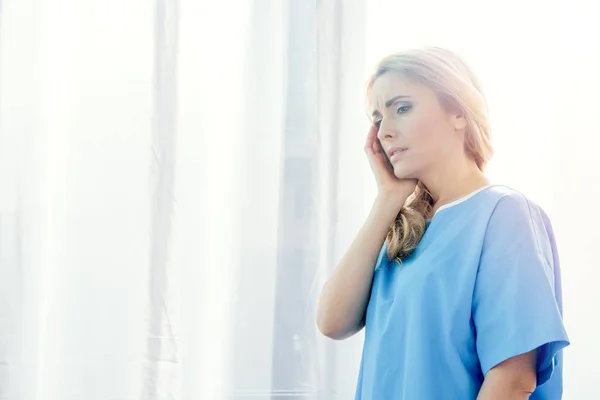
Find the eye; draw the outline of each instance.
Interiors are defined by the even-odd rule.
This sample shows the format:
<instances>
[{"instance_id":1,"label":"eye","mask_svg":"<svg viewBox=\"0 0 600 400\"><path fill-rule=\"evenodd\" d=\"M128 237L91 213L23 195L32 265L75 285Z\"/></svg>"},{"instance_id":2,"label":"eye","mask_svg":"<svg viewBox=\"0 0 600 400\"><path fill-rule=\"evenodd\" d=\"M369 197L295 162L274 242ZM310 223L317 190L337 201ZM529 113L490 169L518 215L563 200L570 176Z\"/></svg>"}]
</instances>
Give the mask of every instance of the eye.
<instances>
[{"instance_id":1,"label":"eye","mask_svg":"<svg viewBox=\"0 0 600 400\"><path fill-rule=\"evenodd\" d=\"M378 120L374 121L374 127L375 125L378 129L379 128L381 124L381 120Z\"/></svg>"},{"instance_id":2,"label":"eye","mask_svg":"<svg viewBox=\"0 0 600 400\"><path fill-rule=\"evenodd\" d=\"M412 107L411 105L405 105L403 106L402 106L397 109L397 113L400 114L404 114L409 111Z\"/></svg>"}]
</instances>

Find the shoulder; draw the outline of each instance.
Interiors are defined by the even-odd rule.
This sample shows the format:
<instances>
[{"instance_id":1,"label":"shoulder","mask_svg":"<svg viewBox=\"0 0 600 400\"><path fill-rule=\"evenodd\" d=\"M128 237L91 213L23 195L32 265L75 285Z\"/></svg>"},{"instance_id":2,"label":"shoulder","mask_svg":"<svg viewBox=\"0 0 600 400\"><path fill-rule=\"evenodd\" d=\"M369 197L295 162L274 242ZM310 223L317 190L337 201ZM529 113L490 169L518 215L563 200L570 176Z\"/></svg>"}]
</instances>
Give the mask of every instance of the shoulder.
<instances>
[{"instance_id":1,"label":"shoulder","mask_svg":"<svg viewBox=\"0 0 600 400\"><path fill-rule=\"evenodd\" d=\"M549 217L539 205L519 191L508 187L499 185L489 189L494 197L494 204L488 222L486 232L486 244L493 246L500 246L506 248L521 247L529 245L535 248L541 253L548 253L554 239L554 235Z\"/></svg>"},{"instance_id":2,"label":"shoulder","mask_svg":"<svg viewBox=\"0 0 600 400\"><path fill-rule=\"evenodd\" d=\"M514 202L526 202L530 200L520 191L506 185L500 184L495 184L488 189L487 192L489 196L495 198L498 203L501 199L503 201Z\"/></svg>"},{"instance_id":3,"label":"shoulder","mask_svg":"<svg viewBox=\"0 0 600 400\"><path fill-rule=\"evenodd\" d=\"M502 220L506 223L537 217L547 220L547 216L542 208L536 203L520 191L505 185L494 185L488 189L487 194L492 204L490 216L490 220Z\"/></svg>"},{"instance_id":4,"label":"shoulder","mask_svg":"<svg viewBox=\"0 0 600 400\"><path fill-rule=\"evenodd\" d=\"M470 221L470 228L477 232L481 233L490 228L506 227L510 228L512 224L515 228L525 221L530 220L532 215L536 215L543 219L547 219L546 215L538 205L520 191L506 185L498 184L493 184L475 195L470 199L464 202L463 206L454 208L454 213L447 213L446 218L462 219L463 218Z\"/></svg>"}]
</instances>

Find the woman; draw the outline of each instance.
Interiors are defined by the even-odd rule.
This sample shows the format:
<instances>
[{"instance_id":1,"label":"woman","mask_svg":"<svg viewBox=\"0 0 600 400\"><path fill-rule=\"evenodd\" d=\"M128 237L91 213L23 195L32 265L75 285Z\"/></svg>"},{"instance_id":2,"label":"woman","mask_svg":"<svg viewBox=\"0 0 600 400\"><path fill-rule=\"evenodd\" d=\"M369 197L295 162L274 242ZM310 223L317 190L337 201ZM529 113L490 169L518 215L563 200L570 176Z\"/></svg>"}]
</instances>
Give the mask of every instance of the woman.
<instances>
[{"instance_id":1,"label":"woman","mask_svg":"<svg viewBox=\"0 0 600 400\"><path fill-rule=\"evenodd\" d=\"M324 286L319 301L317 322L322 334L337 340L349 337L365 327L365 340L355 399L368 400L560 399L562 395L562 349L569 344L562 320L560 269L554 236L549 219L542 209L517 191L501 185L492 185L483 173L492 152L487 107L480 85L469 67L455 53L436 47L427 47L390 55L381 61L369 83L367 92L373 123L366 140L365 150L378 186L378 195L364 225Z\"/></svg>"}]
</instances>

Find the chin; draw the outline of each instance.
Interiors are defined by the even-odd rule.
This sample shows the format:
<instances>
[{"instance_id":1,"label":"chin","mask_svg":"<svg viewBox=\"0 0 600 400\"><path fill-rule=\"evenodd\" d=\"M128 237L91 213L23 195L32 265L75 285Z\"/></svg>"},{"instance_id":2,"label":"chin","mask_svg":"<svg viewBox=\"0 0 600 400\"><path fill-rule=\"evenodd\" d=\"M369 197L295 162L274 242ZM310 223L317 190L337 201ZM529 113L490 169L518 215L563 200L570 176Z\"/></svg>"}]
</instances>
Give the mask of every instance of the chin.
<instances>
[{"instance_id":1,"label":"chin","mask_svg":"<svg viewBox=\"0 0 600 400\"><path fill-rule=\"evenodd\" d=\"M394 174L397 178L402 179L416 179L416 175L417 175L414 171L410 170L408 170L405 168L395 167L394 170Z\"/></svg>"}]
</instances>

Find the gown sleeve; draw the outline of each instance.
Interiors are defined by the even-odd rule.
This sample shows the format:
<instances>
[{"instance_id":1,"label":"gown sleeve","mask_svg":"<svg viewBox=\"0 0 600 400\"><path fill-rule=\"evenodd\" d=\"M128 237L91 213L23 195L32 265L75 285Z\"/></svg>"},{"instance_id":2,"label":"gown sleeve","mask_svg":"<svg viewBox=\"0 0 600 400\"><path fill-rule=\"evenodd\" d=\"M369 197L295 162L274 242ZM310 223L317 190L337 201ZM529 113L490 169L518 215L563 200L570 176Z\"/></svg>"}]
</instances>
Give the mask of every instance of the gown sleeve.
<instances>
[{"instance_id":1,"label":"gown sleeve","mask_svg":"<svg viewBox=\"0 0 600 400\"><path fill-rule=\"evenodd\" d=\"M570 343L562 321L562 303L560 281L560 270L555 241L550 222L542 210L519 193L504 195L498 202L489 220L485 235L474 288L472 314L476 332L476 347L483 375L496 365L512 357L537 349L537 386L549 380L561 359L560 351Z\"/></svg>"},{"instance_id":2,"label":"gown sleeve","mask_svg":"<svg viewBox=\"0 0 600 400\"><path fill-rule=\"evenodd\" d=\"M376 261L374 269L377 270L383 266L388 261L387 254L387 250L388 244L387 240L385 240L381 248Z\"/></svg>"}]
</instances>

